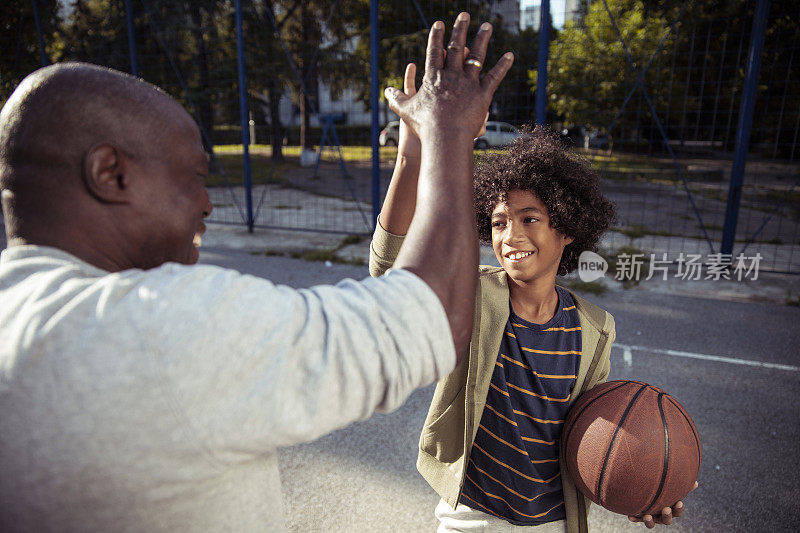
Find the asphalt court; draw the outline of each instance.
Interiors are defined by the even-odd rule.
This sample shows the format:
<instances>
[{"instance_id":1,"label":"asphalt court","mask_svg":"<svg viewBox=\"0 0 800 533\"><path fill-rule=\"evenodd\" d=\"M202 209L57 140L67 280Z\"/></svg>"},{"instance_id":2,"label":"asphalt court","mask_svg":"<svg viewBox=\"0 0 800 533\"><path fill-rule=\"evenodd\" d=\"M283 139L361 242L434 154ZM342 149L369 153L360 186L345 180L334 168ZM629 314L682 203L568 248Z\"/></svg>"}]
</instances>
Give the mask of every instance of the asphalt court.
<instances>
[{"instance_id":1,"label":"asphalt court","mask_svg":"<svg viewBox=\"0 0 800 533\"><path fill-rule=\"evenodd\" d=\"M585 297L613 312L617 326L617 345L612 351L611 379L638 379L662 388L680 401L695 420L704 450L699 489L686 498L686 513L668 531L786 531L785 518L800 509L800 475L794 465L800 464L800 408L800 374L796 349L799 340L800 308L770 303L732 302L632 290ZM391 414L378 414L313 442L283 449L280 458L287 523L290 531L434 531L437 525L432 511L439 499L415 470L418 437L434 389L430 386L416 391L402 407ZM308 262L282 257L267 257L232 251L204 250L201 261L224 265L296 287L332 282L345 277L359 279L367 276L366 267ZM589 521L592 532L645 531L643 526L594 506Z\"/></svg>"}]
</instances>

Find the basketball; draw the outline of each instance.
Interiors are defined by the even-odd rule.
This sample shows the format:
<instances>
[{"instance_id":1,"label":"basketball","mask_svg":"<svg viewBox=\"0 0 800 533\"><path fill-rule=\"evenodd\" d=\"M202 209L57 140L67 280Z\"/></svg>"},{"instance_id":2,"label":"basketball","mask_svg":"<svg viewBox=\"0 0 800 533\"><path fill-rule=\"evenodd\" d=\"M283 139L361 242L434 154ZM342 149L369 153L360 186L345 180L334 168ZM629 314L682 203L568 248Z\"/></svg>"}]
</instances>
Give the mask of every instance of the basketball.
<instances>
[{"instance_id":1,"label":"basketball","mask_svg":"<svg viewBox=\"0 0 800 533\"><path fill-rule=\"evenodd\" d=\"M600 384L584 394L573 405L564 424L561 445L567 468L577 488L592 501L613 512L640 517L646 514L659 514L664 507L673 505L684 498L692 488L698 477L701 461L701 447L697 431L691 417L678 401L663 391L644 382L621 380Z\"/></svg>"}]
</instances>

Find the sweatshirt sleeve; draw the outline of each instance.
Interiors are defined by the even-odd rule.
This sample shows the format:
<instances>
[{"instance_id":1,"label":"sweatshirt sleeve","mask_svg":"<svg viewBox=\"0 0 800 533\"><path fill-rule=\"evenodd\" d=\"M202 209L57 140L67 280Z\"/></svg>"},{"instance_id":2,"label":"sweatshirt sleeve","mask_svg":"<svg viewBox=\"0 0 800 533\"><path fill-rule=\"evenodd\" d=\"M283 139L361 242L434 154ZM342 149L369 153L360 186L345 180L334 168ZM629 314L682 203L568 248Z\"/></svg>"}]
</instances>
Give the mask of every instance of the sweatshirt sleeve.
<instances>
[{"instance_id":1,"label":"sweatshirt sleeve","mask_svg":"<svg viewBox=\"0 0 800 533\"><path fill-rule=\"evenodd\" d=\"M382 277L297 290L228 270L204 266L187 268L173 265L148 278L144 292L149 295L146 313L139 312L150 344L150 353L164 377L165 389L204 445L225 460L311 440L377 412L398 409L412 391L446 376L455 366L455 353L447 317L436 294L418 276L403 270L392 270Z\"/></svg>"}]
</instances>

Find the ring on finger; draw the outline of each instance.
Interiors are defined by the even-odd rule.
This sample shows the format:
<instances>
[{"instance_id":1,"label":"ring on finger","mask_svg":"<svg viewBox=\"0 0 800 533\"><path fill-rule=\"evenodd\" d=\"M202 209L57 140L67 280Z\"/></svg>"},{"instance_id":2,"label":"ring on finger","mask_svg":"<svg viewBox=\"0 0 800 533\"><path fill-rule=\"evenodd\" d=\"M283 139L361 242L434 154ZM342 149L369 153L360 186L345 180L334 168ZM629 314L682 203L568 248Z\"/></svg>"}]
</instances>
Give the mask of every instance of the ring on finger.
<instances>
[{"instance_id":1,"label":"ring on finger","mask_svg":"<svg viewBox=\"0 0 800 533\"><path fill-rule=\"evenodd\" d=\"M482 68L482 63L478 60L473 58L469 58L465 60L465 64L473 65L474 66L478 68Z\"/></svg>"}]
</instances>

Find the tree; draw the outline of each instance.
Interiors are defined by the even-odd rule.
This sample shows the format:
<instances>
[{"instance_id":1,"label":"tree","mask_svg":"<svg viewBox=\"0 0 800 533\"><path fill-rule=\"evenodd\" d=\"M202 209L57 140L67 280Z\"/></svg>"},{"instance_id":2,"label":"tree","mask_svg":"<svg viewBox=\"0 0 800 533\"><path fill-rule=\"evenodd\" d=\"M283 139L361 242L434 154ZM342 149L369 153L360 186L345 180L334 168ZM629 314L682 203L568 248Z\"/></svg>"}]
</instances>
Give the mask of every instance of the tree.
<instances>
[{"instance_id":1,"label":"tree","mask_svg":"<svg viewBox=\"0 0 800 533\"><path fill-rule=\"evenodd\" d=\"M4 0L0 5L0 77L0 105L4 103L22 79L30 73L42 66L39 43L31 0ZM60 21L58 14L61 3L57 0L36 0L39 12L42 34L45 45L45 56L48 62L53 61L53 57L58 55L62 42L58 29Z\"/></svg>"},{"instance_id":2,"label":"tree","mask_svg":"<svg viewBox=\"0 0 800 533\"><path fill-rule=\"evenodd\" d=\"M568 21L551 44L548 73L548 105L569 124L581 125L600 130L608 127L636 79L630 67L622 45L602 2L598 0L589 6L587 14L582 21ZM671 19L666 14L651 10L648 15L642 0L608 0L608 4L637 68L642 69L655 51ZM669 61L654 61L646 75L646 81L661 76L668 77ZM674 36L670 35L659 53L664 57L671 49ZM654 97L659 101L670 96L659 90ZM624 118L619 131L625 129L627 123ZM650 82L648 90L653 89Z\"/></svg>"},{"instance_id":3,"label":"tree","mask_svg":"<svg viewBox=\"0 0 800 533\"><path fill-rule=\"evenodd\" d=\"M300 140L302 149L314 146L310 141L310 117L313 109L317 109L318 88L321 82L327 84L335 94L350 84L352 80L363 72L362 65L353 57L352 50L356 29L348 15L363 7L363 0L338 0L334 2L323 0L276 0L263 2L268 18L271 14L270 27L274 19L277 32L275 36L279 34L283 42L280 48L272 44L269 49L271 60L274 64L277 57L283 57L285 67L277 71L280 78L292 87L301 116L301 127ZM277 90L272 79L267 85L275 94ZM277 99L270 97L270 101L277 105Z\"/></svg>"},{"instance_id":4,"label":"tree","mask_svg":"<svg viewBox=\"0 0 800 533\"><path fill-rule=\"evenodd\" d=\"M424 63L428 32L426 25L430 25L436 20L443 20L452 23L459 12L464 11L470 12L473 16L470 22L469 35L475 35L482 20L481 15L487 13L492 0L471 0L464 2L443 2L435 8L430 3L422 4L427 9L421 15L414 2L379 2L379 83L382 88L389 86L402 87L404 69L409 62L415 62L417 66L417 83L419 83L424 72ZM352 19L358 33L358 38L354 52L364 66L363 75L351 81L358 88L357 97L368 106L370 99L371 73L369 68L371 51L370 38L369 0L361 0L361 8L352 12ZM487 62L495 56L489 55ZM379 98L383 99L382 90Z\"/></svg>"}]
</instances>

